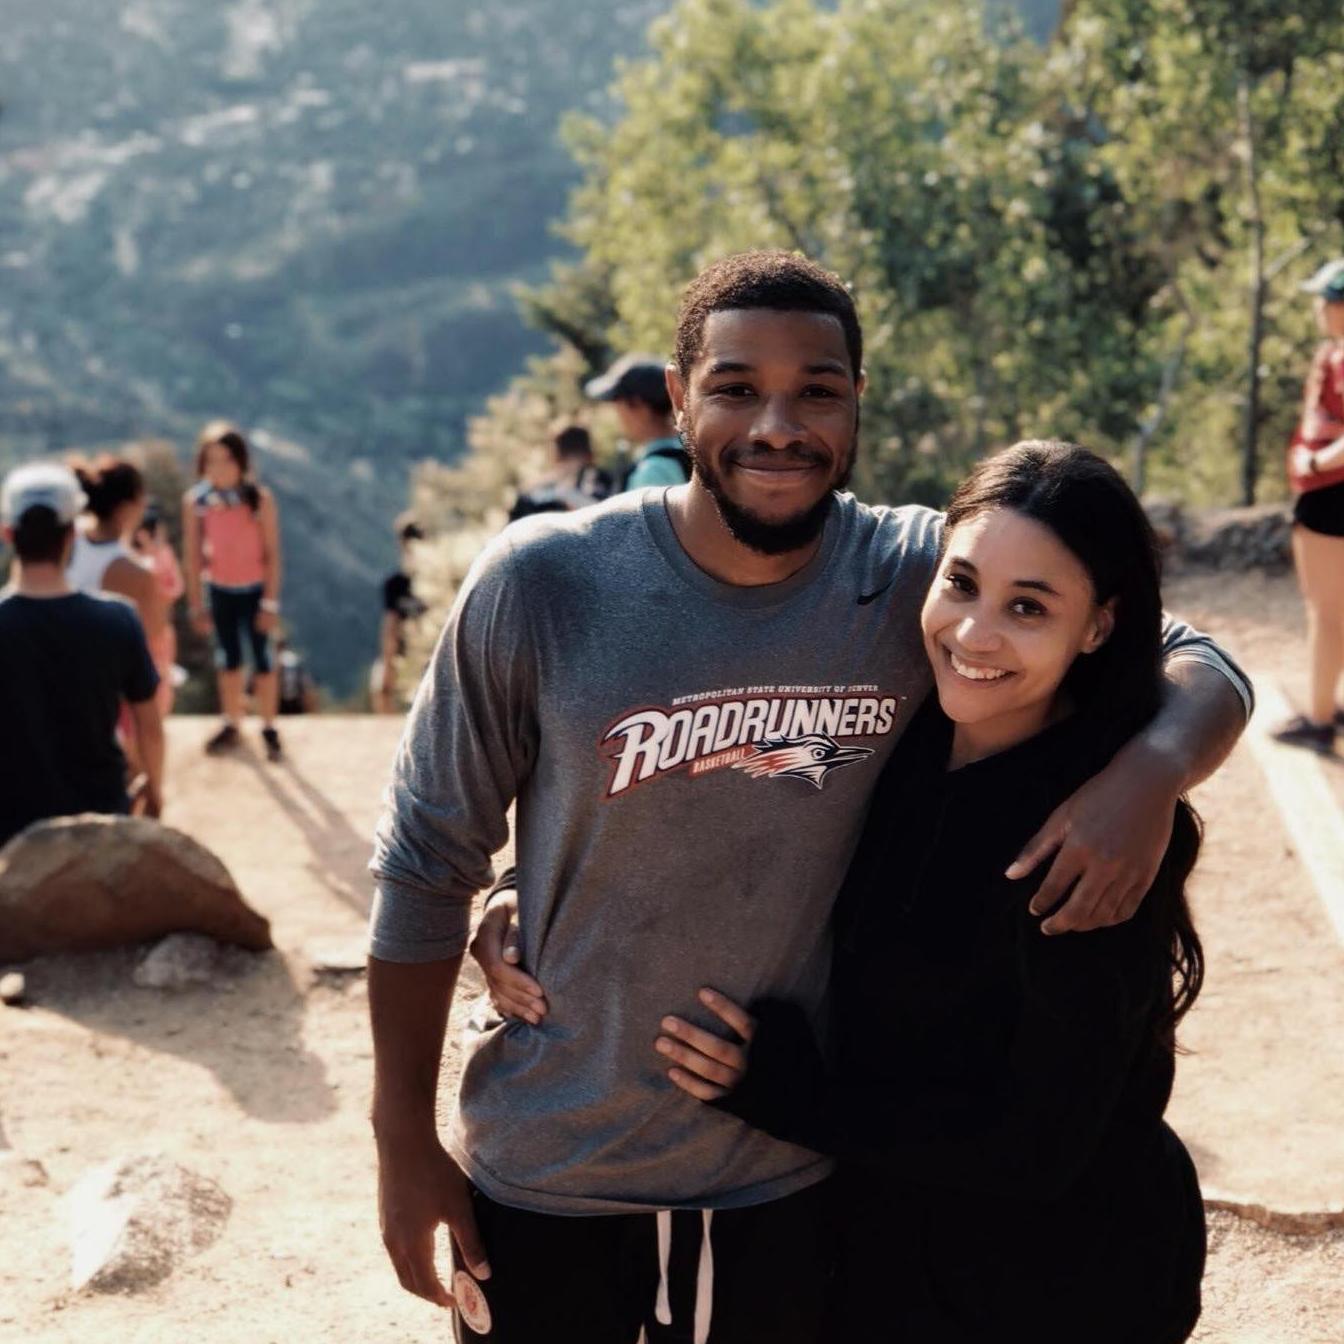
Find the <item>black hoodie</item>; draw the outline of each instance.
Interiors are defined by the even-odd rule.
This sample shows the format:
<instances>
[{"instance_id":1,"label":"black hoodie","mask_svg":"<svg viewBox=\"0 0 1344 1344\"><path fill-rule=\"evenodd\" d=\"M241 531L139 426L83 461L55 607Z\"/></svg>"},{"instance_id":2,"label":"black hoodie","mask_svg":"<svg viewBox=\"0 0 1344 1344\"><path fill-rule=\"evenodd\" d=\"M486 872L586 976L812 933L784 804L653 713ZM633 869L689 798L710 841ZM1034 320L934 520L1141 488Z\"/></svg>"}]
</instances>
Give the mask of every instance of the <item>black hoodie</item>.
<instances>
[{"instance_id":1,"label":"black hoodie","mask_svg":"<svg viewBox=\"0 0 1344 1344\"><path fill-rule=\"evenodd\" d=\"M1175 880L1167 864L1133 920L1103 931L1046 937L1026 908L1040 877L1011 883L1002 872L1054 808L1101 768L1130 731L1068 719L1013 748L949 773L952 728L932 698L909 729L877 788L864 837L838 906L830 1041L819 1051L804 1017L788 1004L760 1003L748 1077L721 1106L777 1136L845 1159L843 1230L833 1339L945 1344L1030 1339L1036 1344L1170 1344L1187 1338L1198 1317L1204 1253L1203 1208L1191 1160L1162 1118L1174 1076L1173 1052L1160 1031L1172 990L1160 915Z\"/></svg>"}]
</instances>

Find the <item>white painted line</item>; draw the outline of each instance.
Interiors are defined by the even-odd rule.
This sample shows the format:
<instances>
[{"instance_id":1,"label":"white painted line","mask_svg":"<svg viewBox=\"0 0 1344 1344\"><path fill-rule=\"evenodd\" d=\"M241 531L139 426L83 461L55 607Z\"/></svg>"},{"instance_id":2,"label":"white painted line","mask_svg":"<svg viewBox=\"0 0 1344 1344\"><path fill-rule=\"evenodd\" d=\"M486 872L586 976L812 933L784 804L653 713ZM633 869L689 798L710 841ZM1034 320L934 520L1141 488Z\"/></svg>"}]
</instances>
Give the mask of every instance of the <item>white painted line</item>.
<instances>
[{"instance_id":1,"label":"white painted line","mask_svg":"<svg viewBox=\"0 0 1344 1344\"><path fill-rule=\"evenodd\" d=\"M1344 944L1344 819L1320 759L1308 749L1280 744L1269 735L1273 727L1291 715L1292 709L1277 685L1267 677L1251 676L1256 690L1257 707L1247 734L1247 742L1264 775L1298 855L1307 870L1339 938Z\"/></svg>"}]
</instances>

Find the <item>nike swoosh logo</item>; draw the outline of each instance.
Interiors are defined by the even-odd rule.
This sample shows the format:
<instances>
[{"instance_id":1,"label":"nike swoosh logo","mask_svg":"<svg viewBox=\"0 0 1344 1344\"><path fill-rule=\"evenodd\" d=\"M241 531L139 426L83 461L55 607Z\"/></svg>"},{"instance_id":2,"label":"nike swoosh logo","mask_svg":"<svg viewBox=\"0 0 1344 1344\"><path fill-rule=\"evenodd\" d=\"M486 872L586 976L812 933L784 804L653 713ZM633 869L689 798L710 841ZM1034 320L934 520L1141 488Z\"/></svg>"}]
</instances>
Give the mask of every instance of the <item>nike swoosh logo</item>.
<instances>
[{"instance_id":1,"label":"nike swoosh logo","mask_svg":"<svg viewBox=\"0 0 1344 1344\"><path fill-rule=\"evenodd\" d=\"M894 580L869 593L860 594L857 599L857 605L866 605L872 602L883 593L889 589Z\"/></svg>"}]
</instances>

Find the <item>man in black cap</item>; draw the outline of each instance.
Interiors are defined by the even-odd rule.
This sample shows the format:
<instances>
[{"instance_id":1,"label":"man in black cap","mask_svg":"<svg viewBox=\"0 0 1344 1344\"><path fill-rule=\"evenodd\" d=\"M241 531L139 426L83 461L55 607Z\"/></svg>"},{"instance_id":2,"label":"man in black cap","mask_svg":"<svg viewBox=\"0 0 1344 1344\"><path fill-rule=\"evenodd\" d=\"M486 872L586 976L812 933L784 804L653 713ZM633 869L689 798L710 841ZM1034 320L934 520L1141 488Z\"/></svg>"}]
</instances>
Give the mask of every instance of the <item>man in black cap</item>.
<instances>
[{"instance_id":1,"label":"man in black cap","mask_svg":"<svg viewBox=\"0 0 1344 1344\"><path fill-rule=\"evenodd\" d=\"M621 358L603 375L585 384L586 395L594 400L612 402L615 407L623 434L633 447L634 461L622 484L621 489L636 489L649 486L670 486L686 484L690 477L690 458L675 429L671 403L665 380L666 361L649 355L629 354Z\"/></svg>"}]
</instances>

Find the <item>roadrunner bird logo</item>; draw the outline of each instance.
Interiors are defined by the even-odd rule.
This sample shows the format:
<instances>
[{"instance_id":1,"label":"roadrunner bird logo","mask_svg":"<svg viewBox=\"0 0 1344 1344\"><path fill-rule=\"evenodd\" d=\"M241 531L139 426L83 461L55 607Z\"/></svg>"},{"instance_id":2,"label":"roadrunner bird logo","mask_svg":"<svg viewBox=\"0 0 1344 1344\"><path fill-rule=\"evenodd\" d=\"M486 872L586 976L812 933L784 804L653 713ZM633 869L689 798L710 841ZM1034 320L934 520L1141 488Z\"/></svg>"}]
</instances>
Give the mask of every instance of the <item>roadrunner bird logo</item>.
<instances>
[{"instance_id":1,"label":"roadrunner bird logo","mask_svg":"<svg viewBox=\"0 0 1344 1344\"><path fill-rule=\"evenodd\" d=\"M861 747L842 747L825 734L810 734L793 738L778 737L768 738L754 744L756 754L731 766L736 770L744 771L752 778L794 777L806 780L821 790L830 772L865 759L873 754L873 749Z\"/></svg>"}]
</instances>

